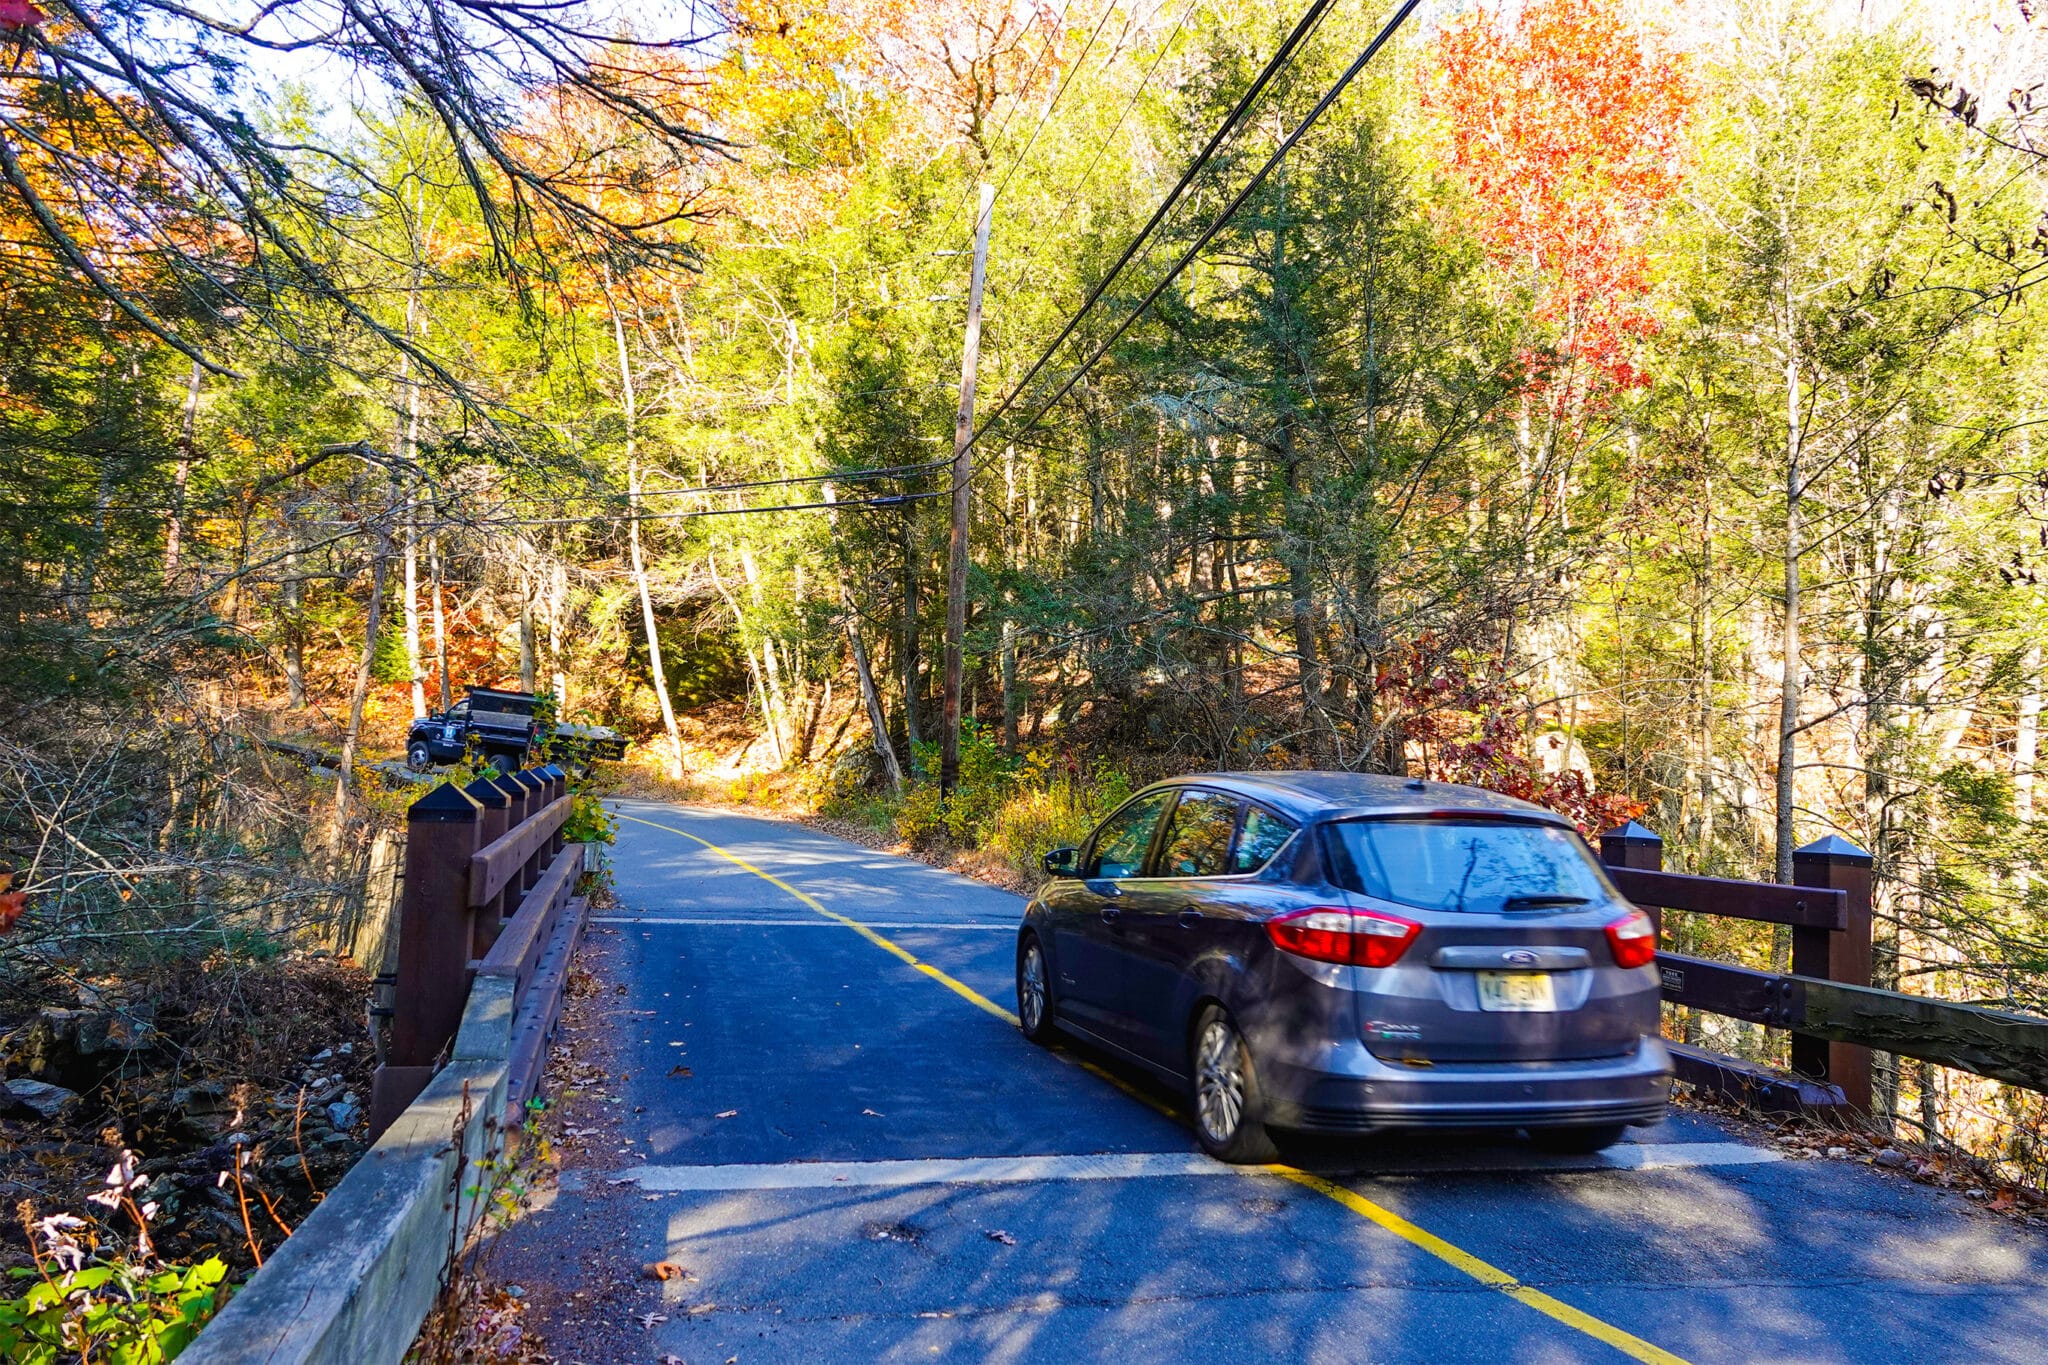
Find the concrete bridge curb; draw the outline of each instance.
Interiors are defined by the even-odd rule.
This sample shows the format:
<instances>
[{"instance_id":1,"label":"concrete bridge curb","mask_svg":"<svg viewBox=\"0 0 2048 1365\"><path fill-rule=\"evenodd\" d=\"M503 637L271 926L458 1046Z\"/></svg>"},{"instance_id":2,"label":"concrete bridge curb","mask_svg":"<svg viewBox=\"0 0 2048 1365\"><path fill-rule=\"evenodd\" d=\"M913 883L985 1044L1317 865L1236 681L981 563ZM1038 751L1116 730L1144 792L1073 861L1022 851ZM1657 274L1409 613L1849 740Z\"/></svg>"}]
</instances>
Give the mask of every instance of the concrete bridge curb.
<instances>
[{"instance_id":1,"label":"concrete bridge curb","mask_svg":"<svg viewBox=\"0 0 2048 1365\"><path fill-rule=\"evenodd\" d=\"M513 982L500 978L478 978L464 1013L454 1057L180 1358L191 1365L252 1365L256 1362L289 1362L294 1365L361 1365L402 1359L439 1292L451 1252L464 1244L485 1211L479 1164L501 1153L513 1018Z\"/></svg>"}]
</instances>

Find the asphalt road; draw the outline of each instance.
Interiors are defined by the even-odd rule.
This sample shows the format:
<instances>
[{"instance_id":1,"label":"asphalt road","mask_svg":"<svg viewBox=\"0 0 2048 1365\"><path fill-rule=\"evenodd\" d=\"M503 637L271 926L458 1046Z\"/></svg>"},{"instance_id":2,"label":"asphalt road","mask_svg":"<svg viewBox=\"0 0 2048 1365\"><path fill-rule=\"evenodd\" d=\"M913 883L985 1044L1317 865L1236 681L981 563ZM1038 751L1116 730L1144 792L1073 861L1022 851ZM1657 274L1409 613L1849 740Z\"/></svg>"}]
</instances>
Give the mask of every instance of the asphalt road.
<instances>
[{"instance_id":1,"label":"asphalt road","mask_svg":"<svg viewBox=\"0 0 2048 1365\"><path fill-rule=\"evenodd\" d=\"M540 1281L554 1346L588 1365L663 1361L1237 1361L2048 1361L2048 1240L1953 1196L1850 1162L1791 1160L1708 1118L1682 1114L1597 1159L1544 1158L1513 1142L1437 1138L1290 1149L1294 1170L1243 1172L1201 1158L1169 1092L1089 1051L1035 1048L1011 1024L1016 896L779 821L626 801L615 863L621 906L595 926L610 987L617 1144L569 1166L555 1200L508 1236L502 1272ZM688 1268L686 1279L620 1286L617 1268L666 1259Z\"/></svg>"}]
</instances>

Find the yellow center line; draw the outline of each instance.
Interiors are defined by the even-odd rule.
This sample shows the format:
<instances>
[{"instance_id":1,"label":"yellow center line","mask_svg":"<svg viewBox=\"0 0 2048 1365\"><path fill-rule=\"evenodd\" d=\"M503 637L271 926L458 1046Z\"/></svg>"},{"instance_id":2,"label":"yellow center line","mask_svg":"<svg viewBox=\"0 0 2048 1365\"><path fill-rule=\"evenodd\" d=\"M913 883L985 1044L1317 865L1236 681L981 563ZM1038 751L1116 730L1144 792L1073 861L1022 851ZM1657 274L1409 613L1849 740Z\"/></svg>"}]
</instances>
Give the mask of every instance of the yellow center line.
<instances>
[{"instance_id":1,"label":"yellow center line","mask_svg":"<svg viewBox=\"0 0 2048 1365\"><path fill-rule=\"evenodd\" d=\"M1356 1192L1327 1179L1283 1164L1245 1169L1269 1173L1314 1190L1476 1280L1549 1317L1594 1338L1647 1365L1687 1365L1684 1359L1523 1283L1506 1272L1414 1224Z\"/></svg>"},{"instance_id":2,"label":"yellow center line","mask_svg":"<svg viewBox=\"0 0 2048 1365\"><path fill-rule=\"evenodd\" d=\"M1689 1365L1684 1359L1525 1284L1499 1268L1412 1223L1392 1211L1335 1182L1291 1166L1276 1164L1243 1168L1247 1174L1276 1176L1317 1192L1479 1282L1646 1365ZM729 862L787 892L810 909L842 925L955 992L984 1011L1015 1025L1016 1015L862 923L831 910L809 894L692 832L615 811L618 818L683 836ZM1092 1062L1072 1057L1083 1069L1168 1117L1178 1117L1174 1110Z\"/></svg>"},{"instance_id":3,"label":"yellow center line","mask_svg":"<svg viewBox=\"0 0 2048 1365\"><path fill-rule=\"evenodd\" d=\"M809 894L738 856L689 831L618 812L613 812L621 819L674 833L693 841L712 853L783 890L817 913L850 929L865 939L949 988L982 1010L1013 1025L1019 1022L1016 1015L860 922L831 910Z\"/></svg>"}]
</instances>

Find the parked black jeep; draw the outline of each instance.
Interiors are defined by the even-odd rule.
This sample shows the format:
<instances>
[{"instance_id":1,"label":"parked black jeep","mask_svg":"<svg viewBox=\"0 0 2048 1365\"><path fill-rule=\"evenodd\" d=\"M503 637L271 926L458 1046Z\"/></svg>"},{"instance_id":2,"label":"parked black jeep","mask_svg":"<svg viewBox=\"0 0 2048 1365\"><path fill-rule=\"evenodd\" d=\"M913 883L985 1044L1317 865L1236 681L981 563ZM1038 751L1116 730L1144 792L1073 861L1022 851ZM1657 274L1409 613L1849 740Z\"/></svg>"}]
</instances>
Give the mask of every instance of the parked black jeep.
<instances>
[{"instance_id":1,"label":"parked black jeep","mask_svg":"<svg viewBox=\"0 0 2048 1365\"><path fill-rule=\"evenodd\" d=\"M605 727L552 723L546 719L550 699L542 695L472 687L465 698L447 711L414 721L407 736L407 765L422 773L436 764L456 762L473 750L509 771L525 765L545 747L550 758L570 765L622 759L628 742L614 730Z\"/></svg>"}]
</instances>

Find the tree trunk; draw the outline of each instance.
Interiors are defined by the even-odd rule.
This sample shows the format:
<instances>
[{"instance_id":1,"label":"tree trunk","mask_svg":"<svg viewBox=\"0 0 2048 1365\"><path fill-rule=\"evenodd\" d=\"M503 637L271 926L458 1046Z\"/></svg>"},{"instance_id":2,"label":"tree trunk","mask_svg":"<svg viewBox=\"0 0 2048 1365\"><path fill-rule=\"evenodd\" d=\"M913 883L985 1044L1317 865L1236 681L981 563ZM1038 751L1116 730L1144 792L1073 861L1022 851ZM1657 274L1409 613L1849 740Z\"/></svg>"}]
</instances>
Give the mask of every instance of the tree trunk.
<instances>
[{"instance_id":1,"label":"tree trunk","mask_svg":"<svg viewBox=\"0 0 2048 1365\"><path fill-rule=\"evenodd\" d=\"M536 674L536 644L533 612L531 575L522 569L519 578L520 605L518 623L521 690L530 694L535 690Z\"/></svg>"},{"instance_id":2,"label":"tree trunk","mask_svg":"<svg viewBox=\"0 0 2048 1365\"><path fill-rule=\"evenodd\" d=\"M1782 662L1775 790L1775 881L1788 884L1792 879L1795 843L1794 818L1796 803L1797 739L1800 721L1801 583L1800 579L1802 487L1801 476L1802 439L1801 384L1793 329L1792 304L1789 294L1784 303L1786 311L1786 504L1784 532Z\"/></svg>"},{"instance_id":3,"label":"tree trunk","mask_svg":"<svg viewBox=\"0 0 2048 1365\"><path fill-rule=\"evenodd\" d=\"M405 549L403 565L403 621L405 652L409 677L413 718L418 720L426 715L424 673L421 650L421 622L418 591L418 528L415 500L408 496Z\"/></svg>"},{"instance_id":4,"label":"tree trunk","mask_svg":"<svg viewBox=\"0 0 2048 1365\"><path fill-rule=\"evenodd\" d=\"M792 740L789 723L789 709L779 663L779 653L771 636L763 636L761 647L764 719L767 723L778 768L786 767L790 759Z\"/></svg>"},{"instance_id":5,"label":"tree trunk","mask_svg":"<svg viewBox=\"0 0 2048 1365\"><path fill-rule=\"evenodd\" d=\"M921 676L919 617L919 567L917 559L912 511L907 506L902 523L903 597L903 623L901 669L902 709L912 776L918 776L918 747L921 742L919 715Z\"/></svg>"},{"instance_id":6,"label":"tree trunk","mask_svg":"<svg viewBox=\"0 0 2048 1365\"><path fill-rule=\"evenodd\" d=\"M683 764L680 738L666 681L648 578L643 558L638 515L639 479L635 449L637 411L635 393L622 321L615 307L611 308L625 422L629 501L629 564L641 607L642 621L649 658L650 673L670 750L668 778L681 781ZM610 272L605 270L606 298L610 307Z\"/></svg>"},{"instance_id":7,"label":"tree trunk","mask_svg":"<svg viewBox=\"0 0 2048 1365\"><path fill-rule=\"evenodd\" d=\"M444 713L452 707L452 692L448 669L447 639L445 626L443 566L440 551L440 537L437 531L429 540L429 569L431 584L431 601L432 625L440 710Z\"/></svg>"},{"instance_id":8,"label":"tree trunk","mask_svg":"<svg viewBox=\"0 0 2048 1365\"><path fill-rule=\"evenodd\" d=\"M859 616L853 595L846 582L843 566L839 565L835 554L835 570L845 633L854 662L863 705L870 728L873 747L894 794L901 795L905 785L903 772L890 742L886 714L859 628ZM835 486L828 481L821 489L826 503L836 502ZM837 514L828 513L836 553L838 524Z\"/></svg>"},{"instance_id":9,"label":"tree trunk","mask_svg":"<svg viewBox=\"0 0 2048 1365\"><path fill-rule=\"evenodd\" d=\"M297 526L287 513L286 522L287 548L282 589L283 605L283 664L288 690L288 708L301 711L308 704L304 680L304 659L305 627L303 611L303 585L299 569Z\"/></svg>"},{"instance_id":10,"label":"tree trunk","mask_svg":"<svg viewBox=\"0 0 2048 1365\"><path fill-rule=\"evenodd\" d=\"M426 713L420 642L416 499L408 490L405 509L402 613L404 646L414 720L422 718ZM400 467L417 462L417 444L420 420L420 384L413 372L410 354L400 354L401 413L394 445ZM404 336L409 344L420 331L420 268L416 258L408 288L404 324ZM405 478L410 483L410 475L394 473L394 479Z\"/></svg>"},{"instance_id":11,"label":"tree trunk","mask_svg":"<svg viewBox=\"0 0 2048 1365\"><path fill-rule=\"evenodd\" d=\"M2014 813L2022 823L2031 823L2035 810L2035 767L2037 763L2042 705L2043 648L2037 643L2030 647L2025 657L2023 689L2019 697L2013 756Z\"/></svg>"},{"instance_id":12,"label":"tree trunk","mask_svg":"<svg viewBox=\"0 0 2048 1365\"><path fill-rule=\"evenodd\" d=\"M1017 746L1019 703L1017 644L1017 628L1014 620L1005 619L1002 626L1000 662L1003 711L1004 751L1013 754Z\"/></svg>"},{"instance_id":13,"label":"tree trunk","mask_svg":"<svg viewBox=\"0 0 2048 1365\"><path fill-rule=\"evenodd\" d=\"M163 576L168 584L175 581L181 568L184 505L195 452L196 414L204 371L197 359L191 363L185 400L182 404L178 456L174 469L174 482L171 511L166 526Z\"/></svg>"},{"instance_id":14,"label":"tree trunk","mask_svg":"<svg viewBox=\"0 0 2048 1365\"><path fill-rule=\"evenodd\" d=\"M336 807L338 819L346 813L348 798L354 783L354 767L360 742L364 708L379 640L381 613L391 551L390 541L381 535L372 565L371 590L367 606L363 645L355 674L341 755Z\"/></svg>"}]
</instances>

